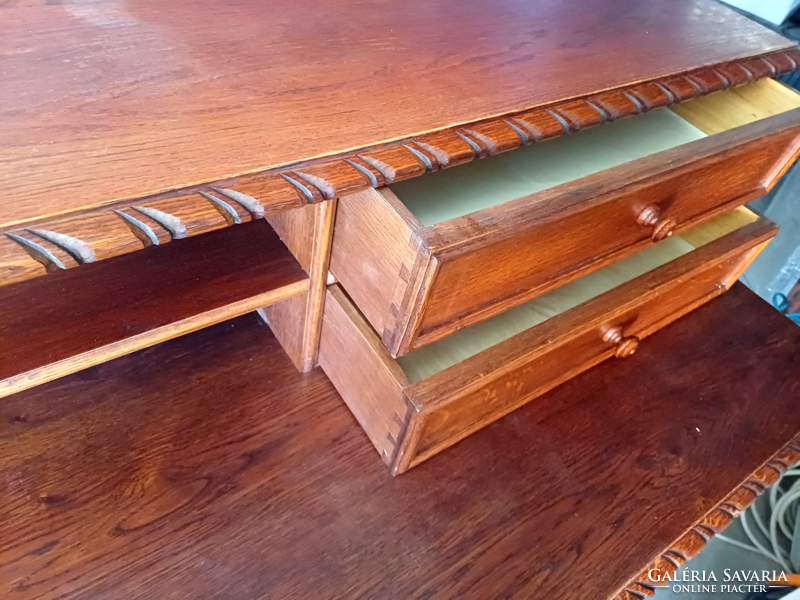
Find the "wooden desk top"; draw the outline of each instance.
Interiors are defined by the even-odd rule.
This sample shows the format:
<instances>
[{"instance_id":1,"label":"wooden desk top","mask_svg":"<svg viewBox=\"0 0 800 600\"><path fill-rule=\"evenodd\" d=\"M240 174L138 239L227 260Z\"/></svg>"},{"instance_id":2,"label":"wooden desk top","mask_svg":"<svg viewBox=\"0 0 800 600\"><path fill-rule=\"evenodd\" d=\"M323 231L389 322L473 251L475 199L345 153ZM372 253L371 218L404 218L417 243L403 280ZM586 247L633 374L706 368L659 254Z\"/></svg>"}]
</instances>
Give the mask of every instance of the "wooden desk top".
<instances>
[{"instance_id":1,"label":"wooden desk top","mask_svg":"<svg viewBox=\"0 0 800 600\"><path fill-rule=\"evenodd\" d=\"M4 2L0 12L0 230L75 212L195 186L355 151L619 87L792 48L794 44L711 0L588 0L431 3L424 0L393 2L353 0L257 3L253 0L165 2L161 0L104 0L93 2ZM309 193L281 178L257 186L249 179L233 181L264 203L308 200L348 186L333 175L327 182L294 177ZM732 70L719 79L707 69L683 92L673 88L673 101L737 82ZM739 73L745 80L796 67L798 61L778 54L772 63L755 62ZM370 184L353 168L347 175L362 187Z\"/></svg>"},{"instance_id":2,"label":"wooden desk top","mask_svg":"<svg viewBox=\"0 0 800 600\"><path fill-rule=\"evenodd\" d=\"M604 600L637 585L631 582L655 559L664 567L694 555L720 526L800 454L800 444L789 445L800 429L800 329L738 283L731 291L647 339L633 358L606 361L400 477L391 478L364 434L321 371L300 376L269 333L254 317L242 317L7 398L0 406L0 593L5 598L145 599L174 597L189 598L531 598Z\"/></svg>"}]
</instances>

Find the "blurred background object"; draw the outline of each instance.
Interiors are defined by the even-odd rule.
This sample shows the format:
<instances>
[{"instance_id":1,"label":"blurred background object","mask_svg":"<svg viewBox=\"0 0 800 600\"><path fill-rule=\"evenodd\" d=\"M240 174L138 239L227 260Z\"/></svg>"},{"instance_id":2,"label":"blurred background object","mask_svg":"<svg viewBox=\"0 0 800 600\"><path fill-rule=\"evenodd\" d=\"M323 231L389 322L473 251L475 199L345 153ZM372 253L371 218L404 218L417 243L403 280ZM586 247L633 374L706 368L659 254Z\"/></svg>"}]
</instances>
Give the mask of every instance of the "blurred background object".
<instances>
[{"instance_id":1,"label":"blurred background object","mask_svg":"<svg viewBox=\"0 0 800 600\"><path fill-rule=\"evenodd\" d=\"M777 184L769 194L751 203L750 208L778 224L780 228L778 234L771 244L767 246L742 277L743 282L765 300L772 303L776 308L800 324L800 256L800 169L796 163L790 170L782 181Z\"/></svg>"},{"instance_id":2,"label":"blurred background object","mask_svg":"<svg viewBox=\"0 0 800 600\"><path fill-rule=\"evenodd\" d=\"M776 25L782 24L794 11L800 4L800 0L725 0L726 3L760 19Z\"/></svg>"}]
</instances>

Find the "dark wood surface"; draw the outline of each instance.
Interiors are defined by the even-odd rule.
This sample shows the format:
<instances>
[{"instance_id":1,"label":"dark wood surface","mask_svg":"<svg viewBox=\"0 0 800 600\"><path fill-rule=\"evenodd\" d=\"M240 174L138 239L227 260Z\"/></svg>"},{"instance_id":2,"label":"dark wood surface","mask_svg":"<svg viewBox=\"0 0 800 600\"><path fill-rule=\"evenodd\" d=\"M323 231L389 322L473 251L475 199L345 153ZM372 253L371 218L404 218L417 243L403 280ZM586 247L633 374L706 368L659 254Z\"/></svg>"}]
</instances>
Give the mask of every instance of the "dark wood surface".
<instances>
[{"instance_id":1,"label":"dark wood surface","mask_svg":"<svg viewBox=\"0 0 800 600\"><path fill-rule=\"evenodd\" d=\"M36 382L40 383L117 356L133 351L229 318L236 317L276 301L302 293L308 289L307 275L268 224L262 220L141 252L56 273L50 276L0 288L0 397Z\"/></svg>"},{"instance_id":2,"label":"dark wood surface","mask_svg":"<svg viewBox=\"0 0 800 600\"><path fill-rule=\"evenodd\" d=\"M357 0L259 3L253 0L168 2L158 0L100 1L88 3L4 2L0 8L0 121L1 226L326 156L624 85L788 48L795 44L710 0L619 0L468 2L432 5L422 0L399 3ZM298 177L318 195L326 189Z\"/></svg>"},{"instance_id":3,"label":"dark wood surface","mask_svg":"<svg viewBox=\"0 0 800 600\"><path fill-rule=\"evenodd\" d=\"M180 598L494 598L603 599L613 595L800 431L800 330L741 286L652 336L633 358L609 361L563 385L401 477L392 478L321 371L299 375L265 327L248 315L11 397L0 403L0 595L9 600L36 598L125 599Z\"/></svg>"}]
</instances>

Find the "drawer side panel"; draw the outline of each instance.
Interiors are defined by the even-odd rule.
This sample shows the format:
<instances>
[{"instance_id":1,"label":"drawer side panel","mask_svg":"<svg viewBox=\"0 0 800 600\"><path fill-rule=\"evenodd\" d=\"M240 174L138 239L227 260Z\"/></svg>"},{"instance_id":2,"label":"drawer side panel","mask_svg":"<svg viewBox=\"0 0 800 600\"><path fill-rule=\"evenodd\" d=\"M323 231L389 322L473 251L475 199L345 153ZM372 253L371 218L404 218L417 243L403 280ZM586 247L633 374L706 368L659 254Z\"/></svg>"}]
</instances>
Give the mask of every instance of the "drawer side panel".
<instances>
[{"instance_id":1,"label":"drawer side panel","mask_svg":"<svg viewBox=\"0 0 800 600\"><path fill-rule=\"evenodd\" d=\"M330 270L339 281L373 327L381 334L388 328L394 330L400 303L414 268L418 253L415 245L411 244L412 224L391 205L378 191L372 189L340 198L336 216Z\"/></svg>"},{"instance_id":2,"label":"drawer side panel","mask_svg":"<svg viewBox=\"0 0 800 600\"><path fill-rule=\"evenodd\" d=\"M338 286L334 285L328 288L324 312L319 354L319 363L360 424L387 465L391 465L406 429L410 414L403 391L407 383L405 376L400 368L390 356L375 334Z\"/></svg>"}]
</instances>

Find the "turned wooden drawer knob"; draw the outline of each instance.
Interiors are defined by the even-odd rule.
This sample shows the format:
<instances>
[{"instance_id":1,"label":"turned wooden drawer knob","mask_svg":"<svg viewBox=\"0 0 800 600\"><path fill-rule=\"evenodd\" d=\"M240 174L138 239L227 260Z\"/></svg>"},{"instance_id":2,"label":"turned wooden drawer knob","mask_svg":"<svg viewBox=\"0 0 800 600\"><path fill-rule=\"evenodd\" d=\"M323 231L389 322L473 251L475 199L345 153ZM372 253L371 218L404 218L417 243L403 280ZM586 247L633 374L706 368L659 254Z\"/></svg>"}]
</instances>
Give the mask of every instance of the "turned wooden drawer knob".
<instances>
[{"instance_id":1,"label":"turned wooden drawer knob","mask_svg":"<svg viewBox=\"0 0 800 600\"><path fill-rule=\"evenodd\" d=\"M638 347L640 339L635 336L624 337L621 327L617 326L608 329L602 338L607 343L616 345L615 356L619 358L623 358L634 354Z\"/></svg>"},{"instance_id":2,"label":"turned wooden drawer knob","mask_svg":"<svg viewBox=\"0 0 800 600\"><path fill-rule=\"evenodd\" d=\"M652 227L651 238L654 241L659 241L672 236L678 223L672 218L662 218L661 212L658 206L654 205L650 205L641 211L637 219L638 223L644 226Z\"/></svg>"}]
</instances>

